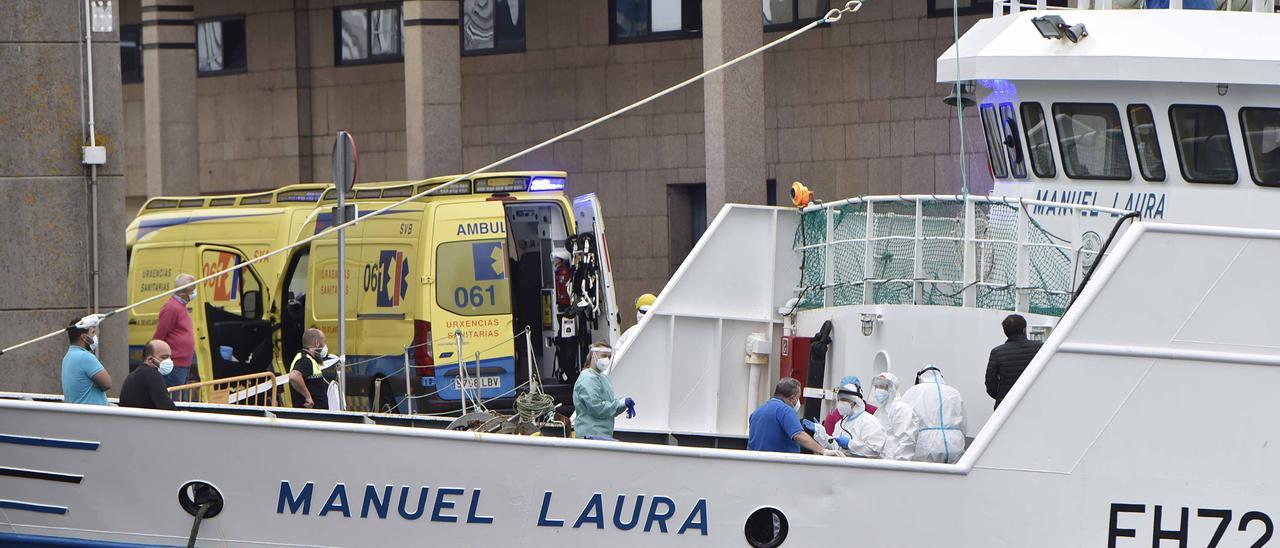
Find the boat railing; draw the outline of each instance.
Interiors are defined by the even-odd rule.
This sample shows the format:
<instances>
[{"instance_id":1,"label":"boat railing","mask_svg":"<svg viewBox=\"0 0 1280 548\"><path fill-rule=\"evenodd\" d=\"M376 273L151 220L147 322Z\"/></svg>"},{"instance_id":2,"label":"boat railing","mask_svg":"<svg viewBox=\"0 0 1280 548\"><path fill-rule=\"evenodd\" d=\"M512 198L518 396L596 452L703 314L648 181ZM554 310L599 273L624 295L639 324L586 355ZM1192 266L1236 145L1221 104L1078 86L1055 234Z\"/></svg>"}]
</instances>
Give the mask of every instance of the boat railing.
<instances>
[{"instance_id":1,"label":"boat railing","mask_svg":"<svg viewBox=\"0 0 1280 548\"><path fill-rule=\"evenodd\" d=\"M801 255L801 272L796 309L801 310L848 305L883 304L939 305L995 309L1059 316L1064 313L1076 290L1102 251L1103 240L1114 225L1131 212L1113 208L1004 197L915 195L853 198L804 208L792 248Z\"/></svg>"},{"instance_id":2,"label":"boat railing","mask_svg":"<svg viewBox=\"0 0 1280 548\"><path fill-rule=\"evenodd\" d=\"M1070 0L1068 7L1050 5L1048 0L995 0L992 4L994 17L1034 10L1062 10L1085 9L1101 10L1122 9L1208 9L1196 7L1201 3L1194 0L1166 0L1159 3L1160 7L1149 7L1148 0ZM1277 9L1277 0L1226 0L1226 2L1217 1L1213 4L1218 11L1249 11L1261 13L1275 13Z\"/></svg>"},{"instance_id":3,"label":"boat railing","mask_svg":"<svg viewBox=\"0 0 1280 548\"><path fill-rule=\"evenodd\" d=\"M191 383L168 388L171 397L176 401L273 407L277 405L277 388L280 386L275 375L269 372L258 373Z\"/></svg>"}]
</instances>

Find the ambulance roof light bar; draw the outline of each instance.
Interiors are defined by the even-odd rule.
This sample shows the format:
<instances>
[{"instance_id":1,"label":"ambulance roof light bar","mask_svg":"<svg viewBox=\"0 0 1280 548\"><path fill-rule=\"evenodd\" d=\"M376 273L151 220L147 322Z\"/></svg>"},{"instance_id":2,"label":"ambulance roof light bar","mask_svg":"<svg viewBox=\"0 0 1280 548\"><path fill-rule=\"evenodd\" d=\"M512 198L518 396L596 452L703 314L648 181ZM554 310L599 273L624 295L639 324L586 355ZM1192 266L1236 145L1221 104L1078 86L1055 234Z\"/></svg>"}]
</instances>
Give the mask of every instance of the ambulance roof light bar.
<instances>
[{"instance_id":1,"label":"ambulance roof light bar","mask_svg":"<svg viewBox=\"0 0 1280 548\"><path fill-rule=\"evenodd\" d=\"M565 189L565 179L561 178L540 177L536 177L530 180L528 189L530 192L549 191L561 191Z\"/></svg>"},{"instance_id":2,"label":"ambulance roof light bar","mask_svg":"<svg viewBox=\"0 0 1280 548\"><path fill-rule=\"evenodd\" d=\"M488 178L477 178L473 180L474 190L477 193L521 192L526 191L528 178L524 177L490 177Z\"/></svg>"}]
</instances>

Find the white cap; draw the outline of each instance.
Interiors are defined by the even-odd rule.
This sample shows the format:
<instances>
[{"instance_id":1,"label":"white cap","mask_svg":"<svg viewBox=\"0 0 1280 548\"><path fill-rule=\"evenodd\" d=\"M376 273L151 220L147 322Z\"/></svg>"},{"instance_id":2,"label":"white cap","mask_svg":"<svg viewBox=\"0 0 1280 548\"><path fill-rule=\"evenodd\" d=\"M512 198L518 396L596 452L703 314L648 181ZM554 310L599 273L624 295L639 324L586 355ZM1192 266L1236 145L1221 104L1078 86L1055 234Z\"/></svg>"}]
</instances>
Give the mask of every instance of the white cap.
<instances>
[{"instance_id":1,"label":"white cap","mask_svg":"<svg viewBox=\"0 0 1280 548\"><path fill-rule=\"evenodd\" d=\"M106 316L105 314L91 314L82 318L76 323L75 327L81 329L87 329L97 327Z\"/></svg>"}]
</instances>

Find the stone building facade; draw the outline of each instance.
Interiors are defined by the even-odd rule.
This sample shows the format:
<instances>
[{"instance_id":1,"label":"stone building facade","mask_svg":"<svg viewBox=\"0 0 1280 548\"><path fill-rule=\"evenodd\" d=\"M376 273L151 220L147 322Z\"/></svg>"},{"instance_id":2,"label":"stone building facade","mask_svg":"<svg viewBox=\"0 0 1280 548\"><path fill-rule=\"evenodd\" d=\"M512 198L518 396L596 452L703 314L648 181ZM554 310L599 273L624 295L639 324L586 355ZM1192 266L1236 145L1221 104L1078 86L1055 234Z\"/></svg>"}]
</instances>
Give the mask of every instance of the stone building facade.
<instances>
[{"instance_id":1,"label":"stone building facade","mask_svg":"<svg viewBox=\"0 0 1280 548\"><path fill-rule=\"evenodd\" d=\"M141 69L123 85L126 162L123 167L130 212L150 196L218 193L264 189L300 181L328 181L329 150L336 130L351 131L360 147L360 181L415 179L473 169L624 106L785 34L805 21L767 27L754 0L493 0L523 21L522 44L508 45L500 27L491 52L461 51L470 30L461 12L475 6L472 0L412 0L371 3L354 0L124 0L120 5L121 23L140 37ZM572 194L594 192L602 196L622 303L661 289L707 223L725 202L785 203L789 182L801 179L826 200L870 193L953 193L960 190L960 148L955 111L941 102L950 88L934 84L935 60L953 41L952 19L928 15L946 0L871 0L859 12L813 30L776 49L585 133L510 163L510 168L566 170ZM378 58L371 30L368 59L344 63L343 42L334 44L347 10L366 10L368 22L392 7L401 13L402 52ZM679 29L628 36L636 28L615 26L622 6L684 5ZM198 71L201 24L222 21L224 49L242 28L242 50L227 52L221 71ZM990 185L976 118L966 117L970 190L983 193ZM813 0L764 0L797 12L824 2ZM958 23L961 33L979 16L966 14Z\"/></svg>"},{"instance_id":2,"label":"stone building facade","mask_svg":"<svg viewBox=\"0 0 1280 548\"><path fill-rule=\"evenodd\" d=\"M0 102L0 202L8 206L0 219L0 255L4 282L0 288L0 349L59 329L98 308L108 310L124 305L125 253L123 235L126 224L123 144L129 141L122 123L120 71L116 27L92 33L92 72L88 71L83 0L8 0L0 3ZM60 393L60 363L69 346L67 336L60 334L0 356L0 389ZM127 372L123 318L106 321L99 354L118 387ZM91 200L93 180L89 166L82 164L82 147L89 144L89 82L91 82L96 144L106 148L106 162L96 168L97 204ZM96 266L92 254L95 233L98 253Z\"/></svg>"}]
</instances>

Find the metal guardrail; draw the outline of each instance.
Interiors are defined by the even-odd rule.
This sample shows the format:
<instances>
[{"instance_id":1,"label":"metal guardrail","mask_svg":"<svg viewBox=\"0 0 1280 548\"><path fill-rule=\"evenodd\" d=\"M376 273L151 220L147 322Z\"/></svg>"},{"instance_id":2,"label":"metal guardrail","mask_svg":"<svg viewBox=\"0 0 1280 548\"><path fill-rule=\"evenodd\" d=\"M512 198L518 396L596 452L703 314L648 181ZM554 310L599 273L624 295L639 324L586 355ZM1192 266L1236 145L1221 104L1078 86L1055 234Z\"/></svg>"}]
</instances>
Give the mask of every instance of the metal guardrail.
<instances>
[{"instance_id":1,"label":"metal guardrail","mask_svg":"<svg viewBox=\"0 0 1280 548\"><path fill-rule=\"evenodd\" d=\"M167 388L175 401L184 401L221 404L263 406L272 407L277 405L277 390L279 386L275 375L269 372L260 373L191 383Z\"/></svg>"}]
</instances>

